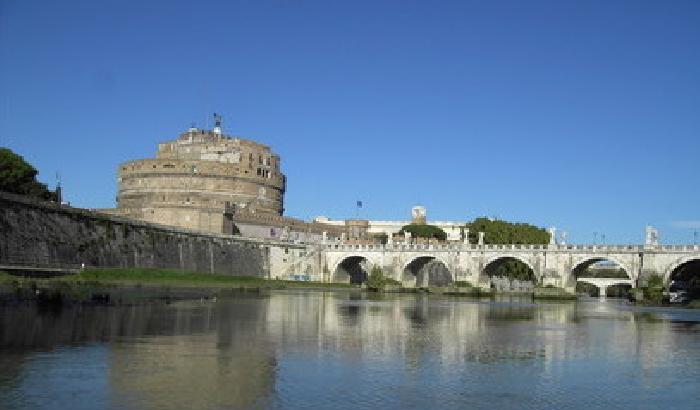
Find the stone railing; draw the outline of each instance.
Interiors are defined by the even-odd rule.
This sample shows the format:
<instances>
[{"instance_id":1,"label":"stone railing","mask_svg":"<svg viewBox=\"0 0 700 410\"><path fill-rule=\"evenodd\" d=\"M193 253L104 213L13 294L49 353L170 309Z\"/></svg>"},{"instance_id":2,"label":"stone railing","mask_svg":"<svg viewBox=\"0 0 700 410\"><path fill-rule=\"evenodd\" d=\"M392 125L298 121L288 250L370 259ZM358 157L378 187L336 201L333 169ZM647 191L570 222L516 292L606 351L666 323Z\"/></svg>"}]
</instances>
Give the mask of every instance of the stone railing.
<instances>
[{"instance_id":1,"label":"stone railing","mask_svg":"<svg viewBox=\"0 0 700 410\"><path fill-rule=\"evenodd\" d=\"M328 243L324 245L327 250L338 251L477 251L552 251L564 252L568 251L594 253L598 252L635 253L646 251L700 252L700 245L662 245L654 246L632 245L536 245L495 244L482 245L459 243L415 244L359 244L337 243Z\"/></svg>"}]
</instances>

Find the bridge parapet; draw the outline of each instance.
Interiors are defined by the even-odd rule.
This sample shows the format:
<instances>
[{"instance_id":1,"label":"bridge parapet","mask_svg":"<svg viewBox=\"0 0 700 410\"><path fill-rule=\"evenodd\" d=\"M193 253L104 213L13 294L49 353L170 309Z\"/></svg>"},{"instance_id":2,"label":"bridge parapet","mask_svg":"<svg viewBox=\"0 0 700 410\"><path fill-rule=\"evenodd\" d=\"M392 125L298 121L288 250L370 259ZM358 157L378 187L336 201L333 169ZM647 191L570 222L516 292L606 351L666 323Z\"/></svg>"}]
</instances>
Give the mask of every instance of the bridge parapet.
<instances>
[{"instance_id":1,"label":"bridge parapet","mask_svg":"<svg viewBox=\"0 0 700 410\"><path fill-rule=\"evenodd\" d=\"M496 251L504 250L511 251L529 251L576 252L604 252L627 253L652 252L700 252L700 245L660 245L651 247L640 245L591 245L587 244L575 245L540 245L518 244L496 244L484 245L457 243L413 244L359 244L331 243L324 245L327 250L336 251L411 251Z\"/></svg>"}]
</instances>

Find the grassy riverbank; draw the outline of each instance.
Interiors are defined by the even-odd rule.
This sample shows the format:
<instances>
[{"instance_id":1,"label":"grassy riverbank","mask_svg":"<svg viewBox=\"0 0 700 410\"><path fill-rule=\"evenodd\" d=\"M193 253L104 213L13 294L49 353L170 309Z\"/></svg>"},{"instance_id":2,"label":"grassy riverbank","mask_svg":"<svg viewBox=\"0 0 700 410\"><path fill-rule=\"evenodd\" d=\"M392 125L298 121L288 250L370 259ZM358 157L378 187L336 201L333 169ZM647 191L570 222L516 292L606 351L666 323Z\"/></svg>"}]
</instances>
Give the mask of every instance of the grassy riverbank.
<instances>
[{"instance_id":1,"label":"grassy riverbank","mask_svg":"<svg viewBox=\"0 0 700 410\"><path fill-rule=\"evenodd\" d=\"M38 284L53 284L77 285L84 284L88 285L131 286L171 286L194 287L239 288L258 288L262 287L275 289L294 288L352 288L351 284L328 283L276 280L270 280L260 277L235 276L216 274L208 274L170 269L156 269L128 268L126 269L87 269L77 274L50 278L28 278L6 274L0 271L0 283L10 284L12 283L19 284L27 282L32 282Z\"/></svg>"},{"instance_id":2,"label":"grassy riverbank","mask_svg":"<svg viewBox=\"0 0 700 410\"><path fill-rule=\"evenodd\" d=\"M21 277L0 272L0 304L12 304L26 302L35 302L43 306L59 307L66 304L77 303L110 304L132 304L148 303L161 300L167 303L175 300L194 299L207 299L241 292L263 294L273 290L287 289L336 290L350 289L355 286L348 284L271 280L258 277L242 277L164 269L87 269L78 274L48 278Z\"/></svg>"}]
</instances>

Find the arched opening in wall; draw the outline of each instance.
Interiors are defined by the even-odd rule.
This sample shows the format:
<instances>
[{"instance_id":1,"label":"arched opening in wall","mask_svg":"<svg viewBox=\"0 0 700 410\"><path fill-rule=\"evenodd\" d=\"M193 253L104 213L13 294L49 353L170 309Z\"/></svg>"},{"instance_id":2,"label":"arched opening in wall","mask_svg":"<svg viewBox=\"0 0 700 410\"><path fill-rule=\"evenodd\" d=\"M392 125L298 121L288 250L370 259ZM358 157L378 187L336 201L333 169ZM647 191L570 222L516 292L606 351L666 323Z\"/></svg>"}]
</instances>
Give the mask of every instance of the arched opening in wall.
<instances>
[{"instance_id":1,"label":"arched opening in wall","mask_svg":"<svg viewBox=\"0 0 700 410\"><path fill-rule=\"evenodd\" d=\"M685 262L674 269L671 273L669 279L669 301L672 303L685 303L698 300L700 299L700 258Z\"/></svg>"},{"instance_id":2,"label":"arched opening in wall","mask_svg":"<svg viewBox=\"0 0 700 410\"><path fill-rule=\"evenodd\" d=\"M491 289L492 288L502 292L528 292L532 291L537 281L536 276L530 266L521 260L514 257L501 257L487 264L484 268L484 273L489 277Z\"/></svg>"},{"instance_id":3,"label":"arched opening in wall","mask_svg":"<svg viewBox=\"0 0 700 410\"><path fill-rule=\"evenodd\" d=\"M334 273L333 281L341 283L361 284L367 281L369 269L369 264L366 258L359 256L351 256L343 259L337 266Z\"/></svg>"},{"instance_id":4,"label":"arched opening in wall","mask_svg":"<svg viewBox=\"0 0 700 410\"><path fill-rule=\"evenodd\" d=\"M449 286L453 281L452 275L447 267L443 262L432 256L423 256L413 259L404 269L402 279L403 282L409 282L415 279L415 287L434 287Z\"/></svg>"},{"instance_id":5,"label":"arched opening in wall","mask_svg":"<svg viewBox=\"0 0 700 410\"><path fill-rule=\"evenodd\" d=\"M610 297L619 297L628 298L632 288L632 282L631 277L625 269L619 264L612 259L602 258L592 258L582 262L573 268L573 277L576 281L576 293L596 297L603 295Z\"/></svg>"}]
</instances>

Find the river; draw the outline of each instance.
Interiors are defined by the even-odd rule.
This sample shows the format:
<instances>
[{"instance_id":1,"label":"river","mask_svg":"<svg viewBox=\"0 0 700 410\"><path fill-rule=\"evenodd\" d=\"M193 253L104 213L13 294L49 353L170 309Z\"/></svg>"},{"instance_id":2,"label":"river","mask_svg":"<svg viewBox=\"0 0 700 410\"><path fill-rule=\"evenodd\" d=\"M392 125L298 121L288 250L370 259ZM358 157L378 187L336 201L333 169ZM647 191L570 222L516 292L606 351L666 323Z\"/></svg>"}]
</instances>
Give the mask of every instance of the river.
<instances>
[{"instance_id":1,"label":"river","mask_svg":"<svg viewBox=\"0 0 700 410\"><path fill-rule=\"evenodd\" d=\"M478 300L418 295L402 295L379 297L353 292L274 291L269 295L241 294L233 297L123 306L67 306L57 309L41 309L33 304L0 307L0 409L244 409L248 408L389 409L700 409L700 311L668 308L638 308L617 300L593 299L567 303L533 303L525 299Z\"/></svg>"}]
</instances>

